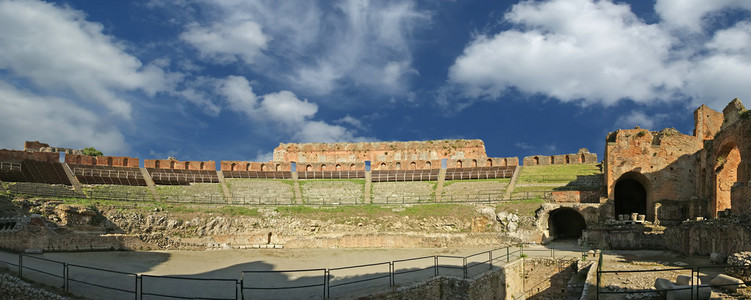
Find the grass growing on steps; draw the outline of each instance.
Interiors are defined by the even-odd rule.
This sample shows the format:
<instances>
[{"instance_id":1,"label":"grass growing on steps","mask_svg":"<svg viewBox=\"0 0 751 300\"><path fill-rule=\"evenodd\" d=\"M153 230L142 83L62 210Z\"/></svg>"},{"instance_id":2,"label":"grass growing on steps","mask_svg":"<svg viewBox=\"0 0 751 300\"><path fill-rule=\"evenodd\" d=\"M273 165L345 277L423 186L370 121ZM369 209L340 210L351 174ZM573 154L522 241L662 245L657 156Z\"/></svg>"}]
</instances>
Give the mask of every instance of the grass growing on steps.
<instances>
[{"instance_id":1,"label":"grass growing on steps","mask_svg":"<svg viewBox=\"0 0 751 300\"><path fill-rule=\"evenodd\" d=\"M333 220L352 217L360 217L372 219L389 216L407 216L415 218L440 217L451 216L460 218L473 216L475 213L474 207L468 205L454 204L427 204L425 205L415 205L407 207L400 211L394 211L390 206L372 205L346 206L328 207L294 206L277 207L276 211L285 216L289 216L315 218L323 220Z\"/></svg>"},{"instance_id":2,"label":"grass growing on steps","mask_svg":"<svg viewBox=\"0 0 751 300\"><path fill-rule=\"evenodd\" d=\"M600 164L570 164L566 165L550 165L524 166L522 169L516 184L533 183L564 183L576 180L578 175L592 175L601 174L600 169Z\"/></svg>"},{"instance_id":3,"label":"grass growing on steps","mask_svg":"<svg viewBox=\"0 0 751 300\"><path fill-rule=\"evenodd\" d=\"M545 203L545 200L537 198L539 199L520 200L510 201L506 201L499 203L496 207L496 213L503 211L510 212L514 213L521 216L534 216L536 211L541 205Z\"/></svg>"}]
</instances>

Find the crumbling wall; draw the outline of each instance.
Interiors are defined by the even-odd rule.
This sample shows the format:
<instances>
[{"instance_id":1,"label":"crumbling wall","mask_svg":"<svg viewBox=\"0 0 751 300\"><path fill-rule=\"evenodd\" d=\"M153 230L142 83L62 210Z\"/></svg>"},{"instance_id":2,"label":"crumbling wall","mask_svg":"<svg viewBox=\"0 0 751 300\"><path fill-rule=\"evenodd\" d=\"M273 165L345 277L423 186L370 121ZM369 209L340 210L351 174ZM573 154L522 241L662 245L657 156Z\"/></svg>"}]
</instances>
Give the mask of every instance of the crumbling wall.
<instances>
[{"instance_id":1,"label":"crumbling wall","mask_svg":"<svg viewBox=\"0 0 751 300\"><path fill-rule=\"evenodd\" d=\"M739 100L735 98L723 111L724 120L720 131L714 134L714 139L706 142L701 158L701 169L699 176L698 193L700 197L710 199L708 210L710 217L717 217L718 212L730 208L734 214L751 214L751 190L748 185L751 179L751 114L743 106Z\"/></svg>"},{"instance_id":2,"label":"crumbling wall","mask_svg":"<svg viewBox=\"0 0 751 300\"><path fill-rule=\"evenodd\" d=\"M582 148L575 154L565 154L549 156L539 155L530 156L524 157L523 161L523 165L528 166L536 165L567 164L583 164L596 163L598 162L596 153L590 153L587 148Z\"/></svg>"},{"instance_id":3,"label":"crumbling wall","mask_svg":"<svg viewBox=\"0 0 751 300\"><path fill-rule=\"evenodd\" d=\"M222 171L287 171L287 172L291 171L291 163L287 162L261 162L239 161L220 161L220 167Z\"/></svg>"},{"instance_id":4,"label":"crumbling wall","mask_svg":"<svg viewBox=\"0 0 751 300\"><path fill-rule=\"evenodd\" d=\"M703 140L709 140L714 139L714 135L719 131L722 125L724 118L722 113L715 111L711 109L704 104L695 110L694 115L694 121L695 127L694 132L694 136L699 138Z\"/></svg>"},{"instance_id":5,"label":"crumbling wall","mask_svg":"<svg viewBox=\"0 0 751 300\"><path fill-rule=\"evenodd\" d=\"M487 158L483 140L436 140L434 141L386 142L336 143L294 143L288 144L282 143L274 150L273 161L292 161L300 163L306 162L348 162L426 160L457 159L482 159Z\"/></svg>"},{"instance_id":6,"label":"crumbling wall","mask_svg":"<svg viewBox=\"0 0 751 300\"><path fill-rule=\"evenodd\" d=\"M5 162L20 163L27 159L30 160L44 162L59 162L59 153L53 152L30 152L24 151L12 150L0 149L0 161Z\"/></svg>"},{"instance_id":7,"label":"crumbling wall","mask_svg":"<svg viewBox=\"0 0 751 300\"><path fill-rule=\"evenodd\" d=\"M61 147L50 147L48 144L37 141L26 141L24 145L24 150L31 152L63 152L67 154L82 154L82 150L65 148Z\"/></svg>"},{"instance_id":8,"label":"crumbling wall","mask_svg":"<svg viewBox=\"0 0 751 300\"><path fill-rule=\"evenodd\" d=\"M637 128L636 129L620 130L609 134L605 151L604 171L606 191L609 200L615 200L615 185L623 175L636 176L643 179L641 183L647 193L647 219L654 220L654 205L659 200L677 200L688 201L696 196L696 171L698 167L699 152L702 148L702 140L692 136L684 135L672 128L663 130L658 132Z\"/></svg>"},{"instance_id":9,"label":"crumbling wall","mask_svg":"<svg viewBox=\"0 0 751 300\"><path fill-rule=\"evenodd\" d=\"M216 170L215 161L181 161L169 159L161 160L157 160L146 159L144 162L144 168L166 169L187 170Z\"/></svg>"},{"instance_id":10,"label":"crumbling wall","mask_svg":"<svg viewBox=\"0 0 751 300\"><path fill-rule=\"evenodd\" d=\"M67 154L65 157L65 161L67 164L88 165L110 166L121 167L137 168L140 166L139 159L130 157L106 156L94 156L71 154Z\"/></svg>"}]
</instances>

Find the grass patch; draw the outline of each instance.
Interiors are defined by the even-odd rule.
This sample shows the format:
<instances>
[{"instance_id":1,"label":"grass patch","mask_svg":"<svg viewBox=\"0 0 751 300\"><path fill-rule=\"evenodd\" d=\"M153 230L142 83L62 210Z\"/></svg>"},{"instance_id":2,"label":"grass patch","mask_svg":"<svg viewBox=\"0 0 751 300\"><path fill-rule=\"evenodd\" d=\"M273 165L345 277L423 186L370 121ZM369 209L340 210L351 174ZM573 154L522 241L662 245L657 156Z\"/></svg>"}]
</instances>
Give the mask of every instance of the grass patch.
<instances>
[{"instance_id":1,"label":"grass patch","mask_svg":"<svg viewBox=\"0 0 751 300\"><path fill-rule=\"evenodd\" d=\"M238 216L246 216L257 217L261 216L261 214L257 209L238 206L225 206L220 209L220 213L227 215Z\"/></svg>"},{"instance_id":2,"label":"grass patch","mask_svg":"<svg viewBox=\"0 0 751 300\"><path fill-rule=\"evenodd\" d=\"M404 211L397 212L397 215L421 218L443 216L465 217L474 215L475 213L474 207L469 205L453 204L426 204L424 205L417 205L409 207L406 207Z\"/></svg>"},{"instance_id":3,"label":"grass patch","mask_svg":"<svg viewBox=\"0 0 751 300\"><path fill-rule=\"evenodd\" d=\"M323 220L334 220L349 219L353 217L360 217L375 220L382 217L391 216L407 216L417 218L452 216L459 217L471 216L476 213L474 209L471 205L452 204L436 204L414 205L406 208L402 211L393 211L391 207L378 205L369 205L326 207L300 206L291 206L277 207L276 211L284 216L288 216L312 218Z\"/></svg>"},{"instance_id":4,"label":"grass patch","mask_svg":"<svg viewBox=\"0 0 751 300\"><path fill-rule=\"evenodd\" d=\"M299 179L298 182L302 188L305 184L317 182L351 182L360 185L364 185L365 183L365 179ZM289 184L293 184L291 179Z\"/></svg>"},{"instance_id":5,"label":"grass patch","mask_svg":"<svg viewBox=\"0 0 751 300\"><path fill-rule=\"evenodd\" d=\"M444 187L448 186L455 183L462 182L497 182L506 184L506 185L510 183L511 178L499 178L495 179L482 179L462 180L446 180L444 183Z\"/></svg>"},{"instance_id":6,"label":"grass patch","mask_svg":"<svg viewBox=\"0 0 751 300\"><path fill-rule=\"evenodd\" d=\"M534 216L536 211L541 205L545 203L545 199L537 198L536 199L522 200L506 201L499 203L496 207L496 213L503 211L516 213L517 215L524 216Z\"/></svg>"},{"instance_id":7,"label":"grass patch","mask_svg":"<svg viewBox=\"0 0 751 300\"><path fill-rule=\"evenodd\" d=\"M566 165L550 165L524 166L522 169L518 179L518 184L529 183L553 183L560 182L562 183L576 180L578 175L592 175L601 174L600 168L600 164L570 164Z\"/></svg>"}]
</instances>

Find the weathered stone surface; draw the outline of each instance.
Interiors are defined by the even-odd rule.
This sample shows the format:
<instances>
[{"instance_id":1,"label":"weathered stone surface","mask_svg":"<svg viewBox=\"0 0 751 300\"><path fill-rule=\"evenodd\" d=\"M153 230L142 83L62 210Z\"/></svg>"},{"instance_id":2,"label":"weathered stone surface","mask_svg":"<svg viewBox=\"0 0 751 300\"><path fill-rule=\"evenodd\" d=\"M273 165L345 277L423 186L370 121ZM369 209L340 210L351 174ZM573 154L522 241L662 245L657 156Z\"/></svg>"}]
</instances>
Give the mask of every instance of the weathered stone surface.
<instances>
[{"instance_id":1,"label":"weathered stone surface","mask_svg":"<svg viewBox=\"0 0 751 300\"><path fill-rule=\"evenodd\" d=\"M745 288L746 286L742 280L725 274L721 274L711 280L710 285L718 285L717 289L718 288L730 291L735 291L740 288Z\"/></svg>"},{"instance_id":2,"label":"weathered stone surface","mask_svg":"<svg viewBox=\"0 0 751 300\"><path fill-rule=\"evenodd\" d=\"M487 158L484 143L480 140L437 140L433 141L387 142L336 143L324 143L282 144L274 149L273 161L315 162L352 162L375 161L388 161L450 159L478 159Z\"/></svg>"},{"instance_id":3,"label":"weathered stone surface","mask_svg":"<svg viewBox=\"0 0 751 300\"><path fill-rule=\"evenodd\" d=\"M591 153L585 148L581 148L578 153L572 154L566 154L549 156L539 155L530 156L524 157L523 162L523 166L538 165L576 164L593 163L598 163L597 153Z\"/></svg>"}]
</instances>

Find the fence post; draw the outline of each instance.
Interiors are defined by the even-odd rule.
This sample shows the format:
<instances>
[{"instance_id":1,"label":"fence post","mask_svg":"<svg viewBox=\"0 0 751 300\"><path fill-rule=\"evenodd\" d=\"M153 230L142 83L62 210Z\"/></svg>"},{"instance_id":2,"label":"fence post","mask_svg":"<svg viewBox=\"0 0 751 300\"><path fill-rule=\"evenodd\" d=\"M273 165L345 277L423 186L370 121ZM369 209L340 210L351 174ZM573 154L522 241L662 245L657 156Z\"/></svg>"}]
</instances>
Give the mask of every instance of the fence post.
<instances>
[{"instance_id":1,"label":"fence post","mask_svg":"<svg viewBox=\"0 0 751 300\"><path fill-rule=\"evenodd\" d=\"M328 268L327 267L324 271L324 282L323 299L327 299L327 294L330 298L330 281L329 283L330 277L330 272Z\"/></svg>"},{"instance_id":2,"label":"fence post","mask_svg":"<svg viewBox=\"0 0 751 300\"><path fill-rule=\"evenodd\" d=\"M65 292L69 292L69 274L68 269L69 271L68 265L67 263L63 263L63 273L64 279L63 277L64 283L64 290Z\"/></svg>"},{"instance_id":3,"label":"fence post","mask_svg":"<svg viewBox=\"0 0 751 300\"><path fill-rule=\"evenodd\" d=\"M510 255L509 246L507 246L506 249L506 258L507 264L510 260Z\"/></svg>"},{"instance_id":4,"label":"fence post","mask_svg":"<svg viewBox=\"0 0 751 300\"><path fill-rule=\"evenodd\" d=\"M389 262L390 276L390 285L392 288L395 284L395 274L394 262L392 261L393 262Z\"/></svg>"},{"instance_id":5,"label":"fence post","mask_svg":"<svg viewBox=\"0 0 751 300\"><path fill-rule=\"evenodd\" d=\"M438 262L438 256L434 256L434 273L435 275L433 276L437 276L439 275Z\"/></svg>"},{"instance_id":6,"label":"fence post","mask_svg":"<svg viewBox=\"0 0 751 300\"><path fill-rule=\"evenodd\" d=\"M143 299L143 281L141 275L137 274L136 275L136 288L138 292L137 294L136 292L136 300L141 299Z\"/></svg>"},{"instance_id":7,"label":"fence post","mask_svg":"<svg viewBox=\"0 0 751 300\"><path fill-rule=\"evenodd\" d=\"M236 281L236 299L239 300L243 298L242 283L242 279Z\"/></svg>"},{"instance_id":8,"label":"fence post","mask_svg":"<svg viewBox=\"0 0 751 300\"><path fill-rule=\"evenodd\" d=\"M465 256L463 259L463 270L465 280L467 278L468 278L467 260L467 259Z\"/></svg>"},{"instance_id":9,"label":"fence post","mask_svg":"<svg viewBox=\"0 0 751 300\"><path fill-rule=\"evenodd\" d=\"M488 250L489 258L489 270L493 268L493 260L492 251L494 250L490 250L489 252Z\"/></svg>"},{"instance_id":10,"label":"fence post","mask_svg":"<svg viewBox=\"0 0 751 300\"><path fill-rule=\"evenodd\" d=\"M23 254L21 253L19 253L19 262L18 266L19 270L18 269L19 277L19 278L23 278L22 272L23 266L22 268L23 260Z\"/></svg>"}]
</instances>

